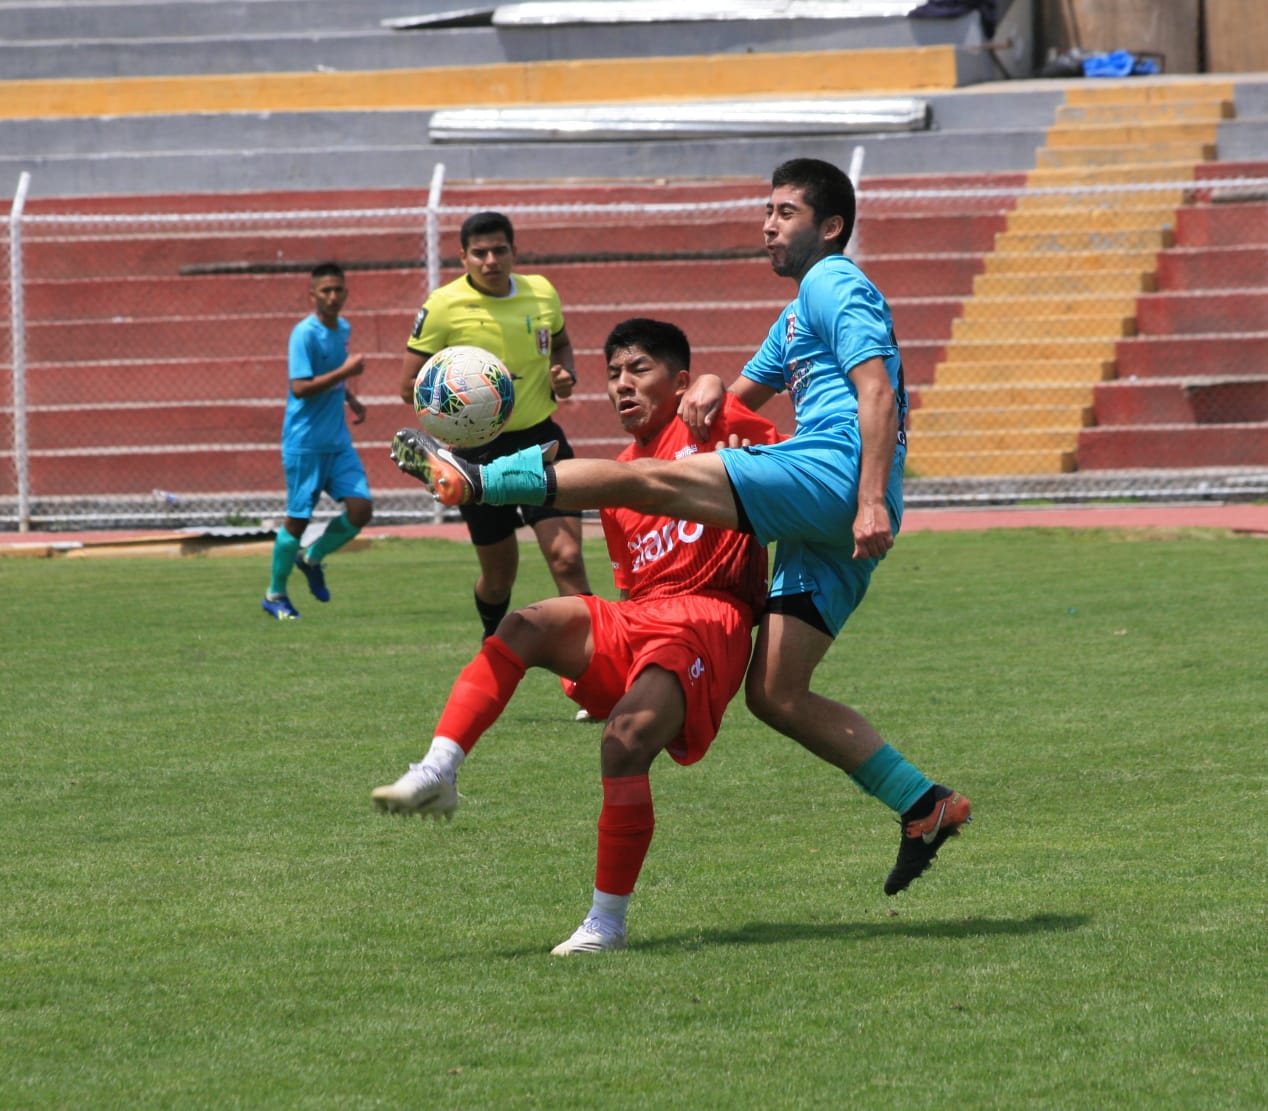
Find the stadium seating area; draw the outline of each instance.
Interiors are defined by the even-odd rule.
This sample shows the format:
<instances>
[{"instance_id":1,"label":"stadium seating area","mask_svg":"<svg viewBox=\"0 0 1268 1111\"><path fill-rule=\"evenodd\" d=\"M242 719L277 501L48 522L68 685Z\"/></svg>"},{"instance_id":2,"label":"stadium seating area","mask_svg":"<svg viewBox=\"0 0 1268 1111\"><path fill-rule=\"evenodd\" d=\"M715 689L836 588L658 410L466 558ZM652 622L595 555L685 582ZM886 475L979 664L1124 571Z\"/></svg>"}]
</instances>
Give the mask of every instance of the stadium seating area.
<instances>
[{"instance_id":1,"label":"stadium seating area","mask_svg":"<svg viewBox=\"0 0 1268 1111\"><path fill-rule=\"evenodd\" d=\"M1007 477L1001 498L1033 477L1148 471L1185 472L1266 473L1268 458L1268 194L1236 183L1268 176L1268 75L1055 82L1005 80L998 43L988 50L975 16L918 24L901 16L626 28L453 26L391 32L382 21L440 14L454 6L427 0L346 4L257 0L248 5L110 3L0 7L0 170L32 174L23 247L31 487L55 504L176 489L184 496L273 495L286 333L305 308L303 271L330 256L351 267L353 345L368 352L369 421L357 431L377 493L401 487L385 448L404 411L395 394L402 340L424 291L420 210L436 163L447 167L444 205L459 209L614 203L682 206L678 215L526 213L517 219L525 269L540 266L559 287L582 359L592 364L610 325L633 311L671 316L689 331L700 369L733 374L790 293L757 250L755 221L770 166L795 153L845 162L856 143L865 150L855 255L892 302L913 398L911 469L937 499L951 482ZM929 104L931 128L871 135L645 137L627 141L432 141L427 125L437 109L480 104L658 102L749 96L758 88L780 96L920 95ZM595 381L563 412L582 453L613 453L603 392ZM251 213L335 213L339 218L260 230ZM441 225L442 279L454 275L456 217ZM109 221L132 214L168 217L142 235ZM755 204L700 220L694 206L751 199ZM0 468L0 498L12 499L15 479Z\"/></svg>"}]
</instances>

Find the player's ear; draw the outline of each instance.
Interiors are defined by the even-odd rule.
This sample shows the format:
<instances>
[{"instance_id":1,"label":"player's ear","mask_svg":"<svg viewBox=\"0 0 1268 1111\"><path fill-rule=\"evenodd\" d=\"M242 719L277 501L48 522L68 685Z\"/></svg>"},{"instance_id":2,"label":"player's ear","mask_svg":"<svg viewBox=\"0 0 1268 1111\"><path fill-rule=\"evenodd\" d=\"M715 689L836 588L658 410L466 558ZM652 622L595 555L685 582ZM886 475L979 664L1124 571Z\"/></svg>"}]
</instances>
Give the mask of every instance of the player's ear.
<instances>
[{"instance_id":1,"label":"player's ear","mask_svg":"<svg viewBox=\"0 0 1268 1111\"><path fill-rule=\"evenodd\" d=\"M844 219L839 215L834 214L826 219L821 225L821 235L825 243L834 242L840 238L845 228Z\"/></svg>"}]
</instances>

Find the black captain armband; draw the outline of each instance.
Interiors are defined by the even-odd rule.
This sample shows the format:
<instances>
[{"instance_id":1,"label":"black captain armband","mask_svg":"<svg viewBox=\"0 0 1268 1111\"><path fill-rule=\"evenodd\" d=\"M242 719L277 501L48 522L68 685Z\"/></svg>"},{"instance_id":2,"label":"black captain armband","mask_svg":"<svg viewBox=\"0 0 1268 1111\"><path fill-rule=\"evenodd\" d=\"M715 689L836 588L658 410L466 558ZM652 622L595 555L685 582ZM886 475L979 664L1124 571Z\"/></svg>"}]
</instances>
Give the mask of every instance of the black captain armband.
<instances>
[{"instance_id":1,"label":"black captain armband","mask_svg":"<svg viewBox=\"0 0 1268 1111\"><path fill-rule=\"evenodd\" d=\"M544 492L543 507L550 507L554 505L557 493L557 480L555 467L551 464L543 464Z\"/></svg>"}]
</instances>

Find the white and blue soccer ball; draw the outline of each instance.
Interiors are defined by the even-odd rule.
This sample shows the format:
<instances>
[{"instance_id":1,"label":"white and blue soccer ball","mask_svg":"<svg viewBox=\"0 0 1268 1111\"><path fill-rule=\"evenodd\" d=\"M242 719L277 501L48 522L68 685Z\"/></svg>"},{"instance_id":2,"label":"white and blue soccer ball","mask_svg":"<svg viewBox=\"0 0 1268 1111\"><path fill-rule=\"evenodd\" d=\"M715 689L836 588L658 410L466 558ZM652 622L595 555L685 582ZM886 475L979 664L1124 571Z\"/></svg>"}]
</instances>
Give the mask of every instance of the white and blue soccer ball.
<instances>
[{"instance_id":1,"label":"white and blue soccer ball","mask_svg":"<svg viewBox=\"0 0 1268 1111\"><path fill-rule=\"evenodd\" d=\"M445 348L431 356L418 373L414 388L414 406L421 428L443 443L454 448L470 448L489 443L502 432L512 413L514 402L514 386L511 374L497 356L477 346L458 345Z\"/></svg>"}]
</instances>

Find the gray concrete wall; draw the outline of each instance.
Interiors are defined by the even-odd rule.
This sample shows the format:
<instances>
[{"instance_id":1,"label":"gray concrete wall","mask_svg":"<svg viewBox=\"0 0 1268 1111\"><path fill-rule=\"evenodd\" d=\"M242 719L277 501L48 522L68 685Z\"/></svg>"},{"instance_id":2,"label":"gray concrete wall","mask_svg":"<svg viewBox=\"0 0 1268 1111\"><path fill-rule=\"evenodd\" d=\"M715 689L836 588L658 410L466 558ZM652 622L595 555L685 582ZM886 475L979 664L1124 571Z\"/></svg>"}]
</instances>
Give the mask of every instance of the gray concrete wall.
<instances>
[{"instance_id":1,"label":"gray concrete wall","mask_svg":"<svg viewBox=\"0 0 1268 1111\"><path fill-rule=\"evenodd\" d=\"M397 32L379 28L377 18L297 27L257 26L251 19L213 21L202 9L219 5L182 4L168 5L125 5L153 9L154 25L131 31L139 16L122 19L117 28L107 19L87 19L93 8L80 5L84 26L44 38L19 33L0 34L0 72L8 79L44 79L66 77L165 76L195 74L372 70L576 59L891 48L940 45L973 46L983 41L976 15L947 20L804 19L777 21L740 20L716 23L447 28ZM990 80L994 76L987 55L970 50L965 57L965 81ZM195 27L183 28L180 19L191 13L201 13ZM325 6L307 0L289 5L298 10ZM222 5L233 10L255 7L239 3ZM360 12L360 3L348 3L348 10ZM370 9L402 6L376 3Z\"/></svg>"}]
</instances>

